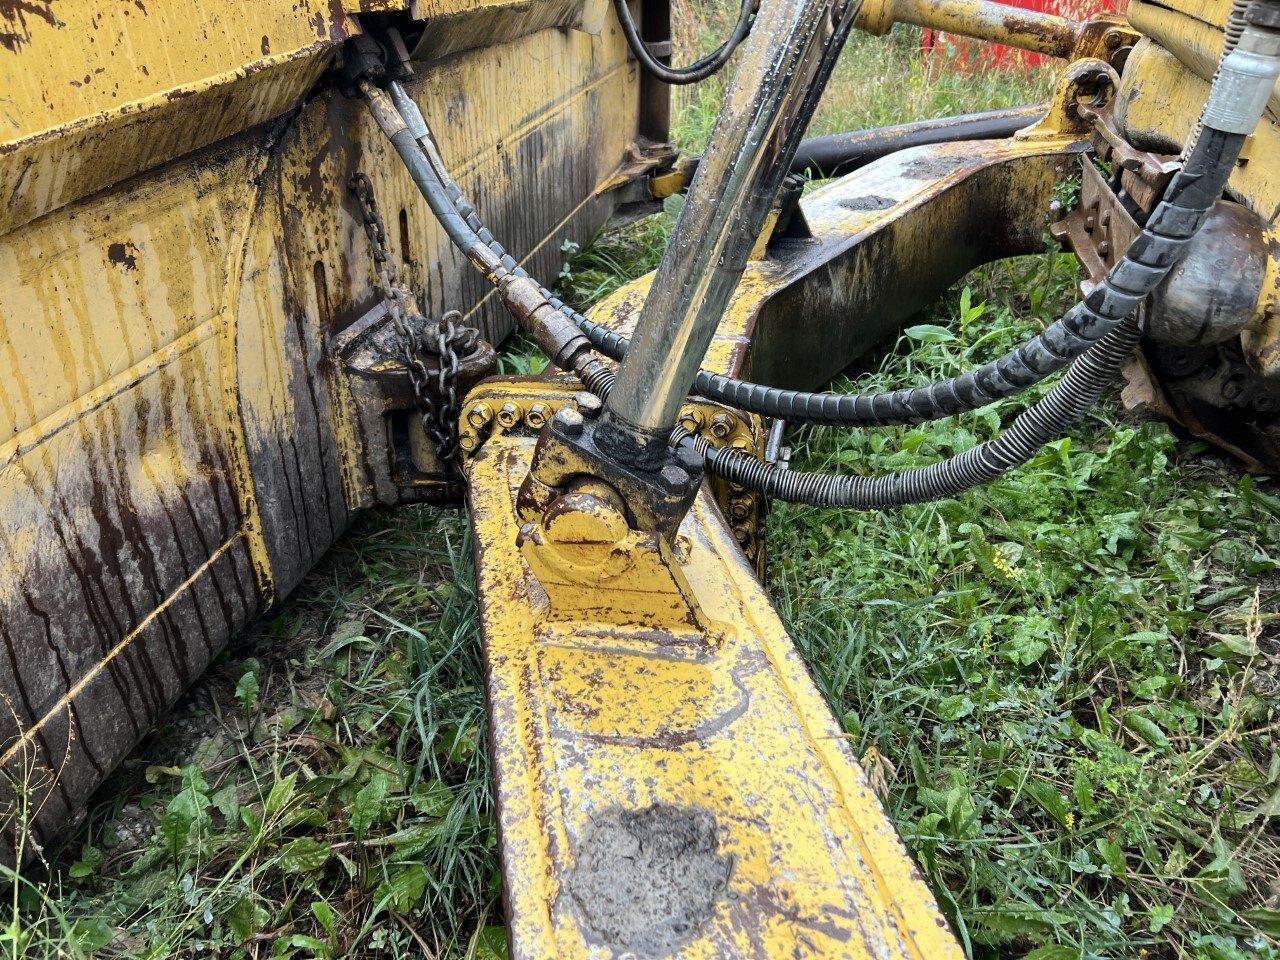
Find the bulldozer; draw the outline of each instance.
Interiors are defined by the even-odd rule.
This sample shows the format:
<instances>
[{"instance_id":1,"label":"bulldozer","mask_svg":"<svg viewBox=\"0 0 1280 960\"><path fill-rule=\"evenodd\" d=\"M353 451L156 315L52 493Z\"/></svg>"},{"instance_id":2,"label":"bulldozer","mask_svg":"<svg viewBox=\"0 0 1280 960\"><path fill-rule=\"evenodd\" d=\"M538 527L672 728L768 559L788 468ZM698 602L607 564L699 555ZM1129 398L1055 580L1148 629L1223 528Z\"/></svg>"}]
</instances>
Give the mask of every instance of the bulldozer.
<instances>
[{"instance_id":1,"label":"bulldozer","mask_svg":"<svg viewBox=\"0 0 1280 960\"><path fill-rule=\"evenodd\" d=\"M235 635L289 592L364 509L425 503L466 506L473 532L511 957L960 957L962 952L761 585L762 519L771 500L872 511L954 495L1016 469L1065 431L1129 369L1168 415L1259 469L1280 462L1280 2L1266 0L1132 0L1126 12L1079 20L980 0L746 0L724 44L689 66L673 66L669 0L263 0L251 5L150 0L100 5L11 0L0 5L0 806L23 794L31 820L4 819L0 860L12 863L71 824L99 784ZM1057 75L1050 100L1018 108L806 140L808 122L851 31L882 34L903 23L1042 54ZM1076 254L1085 275L1077 304L1037 335L991 363L926 386L866 395L820 389L978 265L1044 250L1047 241ZM1057 376L1055 385L990 441L946 460L879 477L793 471L780 453L788 425L859 428L915 423L975 410ZM587 237L610 219L644 216L678 193L685 198L661 265L581 315L547 288L566 239ZM706 152L684 157L670 140L671 88L731 73ZM519 328L550 358L548 375L496 376L496 346ZM1079 181L1077 202L1054 206L1063 184Z\"/></svg>"}]
</instances>

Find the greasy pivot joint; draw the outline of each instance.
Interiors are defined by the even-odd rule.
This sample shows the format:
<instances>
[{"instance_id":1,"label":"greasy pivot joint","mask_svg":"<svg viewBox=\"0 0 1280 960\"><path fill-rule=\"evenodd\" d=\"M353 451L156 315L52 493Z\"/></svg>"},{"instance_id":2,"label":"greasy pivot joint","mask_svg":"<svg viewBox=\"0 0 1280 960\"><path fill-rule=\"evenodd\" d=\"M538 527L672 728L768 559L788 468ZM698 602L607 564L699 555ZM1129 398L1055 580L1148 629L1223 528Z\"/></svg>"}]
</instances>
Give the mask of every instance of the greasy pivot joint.
<instances>
[{"instance_id":1,"label":"greasy pivot joint","mask_svg":"<svg viewBox=\"0 0 1280 960\"><path fill-rule=\"evenodd\" d=\"M584 480L599 480L615 491L632 528L671 538L692 504L704 474L700 455L690 449L673 450L663 461L653 465L622 462L599 443L601 402L591 394L579 394L574 407L562 407L542 430L534 454L532 467L519 492L518 508L522 516L531 519L542 516L555 500Z\"/></svg>"}]
</instances>

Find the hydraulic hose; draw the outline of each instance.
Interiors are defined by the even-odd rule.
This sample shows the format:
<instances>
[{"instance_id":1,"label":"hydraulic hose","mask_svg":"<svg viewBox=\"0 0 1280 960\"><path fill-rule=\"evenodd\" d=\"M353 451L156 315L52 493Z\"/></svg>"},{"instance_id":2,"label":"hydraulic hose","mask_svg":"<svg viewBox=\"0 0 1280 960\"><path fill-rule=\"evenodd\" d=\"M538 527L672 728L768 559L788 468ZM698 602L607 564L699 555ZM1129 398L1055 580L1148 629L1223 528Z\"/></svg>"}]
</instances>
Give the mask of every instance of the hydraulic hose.
<instances>
[{"instance_id":1,"label":"hydraulic hose","mask_svg":"<svg viewBox=\"0 0 1280 960\"><path fill-rule=\"evenodd\" d=\"M1088 297L1039 335L1004 356L973 371L927 386L873 394L848 394L786 390L700 370L693 385L699 395L758 415L785 419L793 423L850 426L913 424L969 411L1011 395L1059 371L1115 326L1164 279L1222 191L1245 137L1214 131L1198 140L1185 166L1167 188L1166 197L1128 252ZM571 319L600 353L619 362L630 345L629 339L586 318L542 288L548 302ZM448 190L457 210L507 269L518 276L529 276L479 220L474 207L450 179Z\"/></svg>"},{"instance_id":2,"label":"hydraulic hose","mask_svg":"<svg viewBox=\"0 0 1280 960\"><path fill-rule=\"evenodd\" d=\"M973 410L1014 394L1062 369L1119 324L1168 276L1222 192L1245 139L1244 135L1207 129L1193 149L1185 167L1172 180L1161 202L1136 240L1098 285L1080 302L1040 334L1001 357L965 374L922 387L862 395L782 390L702 371L695 388L704 396L741 409L794 422L824 425L882 425L918 423Z\"/></svg>"},{"instance_id":3,"label":"hydraulic hose","mask_svg":"<svg viewBox=\"0 0 1280 960\"><path fill-rule=\"evenodd\" d=\"M629 48L643 69L658 80L671 85L686 85L696 83L708 78L723 68L737 48L750 32L756 0L742 0L738 19L728 39L718 48L710 54L685 67L677 68L666 65L656 59L643 39L629 9L627 0L614 0L614 7Z\"/></svg>"},{"instance_id":4,"label":"hydraulic hose","mask_svg":"<svg viewBox=\"0 0 1280 960\"><path fill-rule=\"evenodd\" d=\"M867 129L807 138L803 140L791 165L791 172L819 179L835 178L860 169L874 161L902 150L942 143L1010 138L1018 131L1042 119L1048 110L1048 102L1030 105L903 124L888 127Z\"/></svg>"},{"instance_id":5,"label":"hydraulic hose","mask_svg":"<svg viewBox=\"0 0 1280 960\"><path fill-rule=\"evenodd\" d=\"M416 185L449 238L474 266L495 285L504 303L557 366L580 377L589 390L607 390L613 382L613 371L598 357L587 339L544 295L541 287L521 270L517 275L479 236L455 206L422 142L426 129L425 121L415 107L407 116L400 108L402 102L413 103L398 85L392 82L391 96L363 81L359 88L376 122L397 151Z\"/></svg>"},{"instance_id":6,"label":"hydraulic hose","mask_svg":"<svg viewBox=\"0 0 1280 960\"><path fill-rule=\"evenodd\" d=\"M1086 299L1036 337L979 369L926 386L867 395L787 390L700 370L694 381L694 390L703 397L763 416L816 425L857 426L912 424L974 410L1025 389L1062 369L1116 325L1166 277L1222 191L1245 137L1218 131L1198 138L1184 167L1167 188L1165 198L1130 249ZM476 210L449 176L416 105L393 83L391 93L407 119L416 113L424 134L420 139L457 212L509 271L518 276L529 276L479 219ZM588 319L541 287L548 302L572 320L600 354L620 362L631 340Z\"/></svg>"},{"instance_id":7,"label":"hydraulic hose","mask_svg":"<svg viewBox=\"0 0 1280 960\"><path fill-rule=\"evenodd\" d=\"M848 476L790 471L764 462L746 452L730 448L716 448L703 438L695 438L680 428L677 442L694 442L710 473L771 498L823 507L882 509L948 497L995 479L1028 462L1044 444L1057 437L1084 414L1113 381L1118 370L1135 349L1140 335L1137 323L1130 317L1104 336L1100 342L1073 363L1061 381L1039 402L1021 414L995 439L953 457L919 469L873 477Z\"/></svg>"},{"instance_id":8,"label":"hydraulic hose","mask_svg":"<svg viewBox=\"0 0 1280 960\"><path fill-rule=\"evenodd\" d=\"M972 409L1031 385L1071 362L1069 373L1045 398L1023 414L996 440L932 466L879 478L848 477L780 471L740 451L719 451L677 429L672 441L695 442L711 472L766 495L824 506L870 507L889 506L946 496L998 477L1028 460L1043 444L1076 420L1101 394L1138 341L1133 313L1176 263L1225 188L1244 141L1258 123L1280 70L1280 0L1255 0L1243 17L1250 21L1237 48L1226 52L1202 117L1202 126L1182 170L1175 176L1141 234L1103 280L1066 315L1028 343L973 372L928 387L863 397L778 390L700 371L694 386L701 395L761 414L810 423L911 423ZM506 283L531 289L541 304L569 316L595 348L619 360L630 342L573 312L529 277L492 236L446 171L417 107L393 84L393 98L406 104L418 138L417 151L435 175L416 180L434 209L447 201L467 229L449 233L478 265L496 259ZM487 257L472 257L473 242L485 246ZM596 376L597 384L607 391L612 381ZM448 217L441 222L456 226L458 218Z\"/></svg>"}]
</instances>

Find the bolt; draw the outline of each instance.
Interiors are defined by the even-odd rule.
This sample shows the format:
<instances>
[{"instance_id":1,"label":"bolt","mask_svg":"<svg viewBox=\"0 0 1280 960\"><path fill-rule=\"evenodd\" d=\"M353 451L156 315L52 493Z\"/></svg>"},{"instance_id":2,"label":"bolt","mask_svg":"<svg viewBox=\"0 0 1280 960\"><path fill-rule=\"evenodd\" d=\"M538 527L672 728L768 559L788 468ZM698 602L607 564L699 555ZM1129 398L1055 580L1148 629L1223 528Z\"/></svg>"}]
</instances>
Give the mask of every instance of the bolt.
<instances>
[{"instance_id":1,"label":"bolt","mask_svg":"<svg viewBox=\"0 0 1280 960\"><path fill-rule=\"evenodd\" d=\"M1123 41L1122 35L1117 31L1111 30L1106 33L1104 37L1104 44L1110 49L1114 49L1120 46Z\"/></svg>"},{"instance_id":2,"label":"bolt","mask_svg":"<svg viewBox=\"0 0 1280 960\"><path fill-rule=\"evenodd\" d=\"M1244 394L1245 384L1245 378L1240 375L1235 375L1224 380L1219 391L1224 401L1231 402L1236 400Z\"/></svg>"},{"instance_id":3,"label":"bolt","mask_svg":"<svg viewBox=\"0 0 1280 960\"><path fill-rule=\"evenodd\" d=\"M697 434L702 428L704 421L702 414L698 411L690 409L686 409L682 412L679 423L688 432L692 434Z\"/></svg>"},{"instance_id":4,"label":"bolt","mask_svg":"<svg viewBox=\"0 0 1280 960\"><path fill-rule=\"evenodd\" d=\"M672 462L662 468L660 476L666 486L673 489L679 489L684 487L688 482L689 477L682 468Z\"/></svg>"},{"instance_id":5,"label":"bolt","mask_svg":"<svg viewBox=\"0 0 1280 960\"><path fill-rule=\"evenodd\" d=\"M1089 216L1085 218L1084 227L1085 231L1091 233L1095 229L1096 223L1094 216Z\"/></svg>"},{"instance_id":6,"label":"bolt","mask_svg":"<svg viewBox=\"0 0 1280 960\"><path fill-rule=\"evenodd\" d=\"M582 415L575 409L563 407L554 414L553 423L562 434L568 437L578 437L583 433L584 423Z\"/></svg>"},{"instance_id":7,"label":"bolt","mask_svg":"<svg viewBox=\"0 0 1280 960\"><path fill-rule=\"evenodd\" d=\"M472 426L478 429L482 429L489 424L493 417L493 409L486 403L482 402L478 402L471 407L467 414L467 422Z\"/></svg>"},{"instance_id":8,"label":"bolt","mask_svg":"<svg viewBox=\"0 0 1280 960\"><path fill-rule=\"evenodd\" d=\"M726 413L722 413L717 415L711 422L710 430L713 436L719 439L725 439L732 433L734 425L732 416Z\"/></svg>"},{"instance_id":9,"label":"bolt","mask_svg":"<svg viewBox=\"0 0 1280 960\"><path fill-rule=\"evenodd\" d=\"M749 500L745 498L734 498L730 504L730 514L733 519L738 520L744 520L750 515L751 509L751 504Z\"/></svg>"},{"instance_id":10,"label":"bolt","mask_svg":"<svg viewBox=\"0 0 1280 960\"><path fill-rule=\"evenodd\" d=\"M458 442L459 446L464 452L471 453L479 446L479 438L474 434L469 432L465 432L460 435Z\"/></svg>"},{"instance_id":11,"label":"bolt","mask_svg":"<svg viewBox=\"0 0 1280 960\"><path fill-rule=\"evenodd\" d=\"M745 547L750 539L750 532L746 529L742 528L734 529L734 535L739 545Z\"/></svg>"},{"instance_id":12,"label":"bolt","mask_svg":"<svg viewBox=\"0 0 1280 960\"><path fill-rule=\"evenodd\" d=\"M596 396L589 392L584 391L579 393L573 398L578 411L583 416L590 419L595 419L603 409L603 402Z\"/></svg>"},{"instance_id":13,"label":"bolt","mask_svg":"<svg viewBox=\"0 0 1280 960\"><path fill-rule=\"evenodd\" d=\"M521 420L521 411L519 406L512 402L505 402L497 414L497 420L500 426L506 429L514 427Z\"/></svg>"},{"instance_id":14,"label":"bolt","mask_svg":"<svg viewBox=\"0 0 1280 960\"><path fill-rule=\"evenodd\" d=\"M1109 242L1104 240L1098 243L1098 249L1099 256L1106 257L1111 253L1111 246Z\"/></svg>"},{"instance_id":15,"label":"bolt","mask_svg":"<svg viewBox=\"0 0 1280 960\"><path fill-rule=\"evenodd\" d=\"M550 410L546 404L540 403L533 403L530 408L525 419L529 427L536 429L540 429L546 424Z\"/></svg>"}]
</instances>

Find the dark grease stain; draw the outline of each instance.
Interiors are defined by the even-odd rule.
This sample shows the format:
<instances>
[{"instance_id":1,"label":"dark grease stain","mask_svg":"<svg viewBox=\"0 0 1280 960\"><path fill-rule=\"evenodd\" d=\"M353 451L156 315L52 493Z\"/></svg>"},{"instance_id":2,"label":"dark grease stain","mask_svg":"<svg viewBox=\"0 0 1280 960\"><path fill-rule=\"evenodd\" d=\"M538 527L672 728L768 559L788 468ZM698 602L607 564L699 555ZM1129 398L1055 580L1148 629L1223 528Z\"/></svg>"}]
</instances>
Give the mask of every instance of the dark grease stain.
<instances>
[{"instance_id":1,"label":"dark grease stain","mask_svg":"<svg viewBox=\"0 0 1280 960\"><path fill-rule=\"evenodd\" d=\"M131 243L125 242L117 242L109 245L107 252L108 260L129 270L137 270L137 247Z\"/></svg>"},{"instance_id":2,"label":"dark grease stain","mask_svg":"<svg viewBox=\"0 0 1280 960\"><path fill-rule=\"evenodd\" d=\"M66 25L52 13L53 0L0 0L0 41L0 46L14 53L20 45L31 42L31 31L27 17L35 17L54 27L62 27Z\"/></svg>"},{"instance_id":3,"label":"dark grease stain","mask_svg":"<svg viewBox=\"0 0 1280 960\"><path fill-rule=\"evenodd\" d=\"M926 156L913 161L902 170L902 177L925 180L943 177L957 169L963 162L962 157L952 156Z\"/></svg>"},{"instance_id":4,"label":"dark grease stain","mask_svg":"<svg viewBox=\"0 0 1280 960\"><path fill-rule=\"evenodd\" d=\"M860 197L843 200L838 204L843 208L854 211L876 211L888 209L896 203L894 199L872 194Z\"/></svg>"},{"instance_id":5,"label":"dark grease stain","mask_svg":"<svg viewBox=\"0 0 1280 960\"><path fill-rule=\"evenodd\" d=\"M657 804L637 811L613 807L592 815L574 852L574 864L565 882L589 941L608 948L615 954L628 954L641 958L670 956L696 936L700 928L715 912L718 903L727 896L734 857L719 852L719 826L713 814L702 808Z\"/></svg>"}]
</instances>

